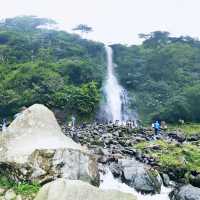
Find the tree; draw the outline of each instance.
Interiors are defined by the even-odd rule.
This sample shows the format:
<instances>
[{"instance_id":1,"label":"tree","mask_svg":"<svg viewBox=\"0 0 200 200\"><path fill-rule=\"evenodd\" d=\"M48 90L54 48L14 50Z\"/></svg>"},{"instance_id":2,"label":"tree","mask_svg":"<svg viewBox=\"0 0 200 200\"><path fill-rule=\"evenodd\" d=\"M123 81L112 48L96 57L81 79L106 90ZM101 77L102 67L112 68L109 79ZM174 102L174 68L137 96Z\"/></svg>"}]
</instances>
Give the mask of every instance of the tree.
<instances>
[{"instance_id":1,"label":"tree","mask_svg":"<svg viewBox=\"0 0 200 200\"><path fill-rule=\"evenodd\" d=\"M40 26L51 25L56 24L56 22L55 21L51 19L41 18L34 16L18 16L14 18L9 18L0 21L0 28L5 28L15 30L19 30L27 32L28 31L32 31L39 27Z\"/></svg>"},{"instance_id":2,"label":"tree","mask_svg":"<svg viewBox=\"0 0 200 200\"><path fill-rule=\"evenodd\" d=\"M142 45L133 45L128 47L121 45L113 45L113 50L114 60L118 67L116 69L117 74L121 83L129 92L134 97L130 100L134 103L136 97L136 106L142 120L149 122L155 116L171 122L176 122L180 117L186 121L195 122L200 122L198 103L199 103L200 95L199 79L200 75L200 41L187 36L171 37L168 32L157 31L149 34L139 34L144 40Z\"/></svg>"},{"instance_id":3,"label":"tree","mask_svg":"<svg viewBox=\"0 0 200 200\"><path fill-rule=\"evenodd\" d=\"M84 24L80 24L71 30L76 31L80 31L83 36L84 33L88 34L88 33L93 31L92 27L87 26L89 25Z\"/></svg>"},{"instance_id":4,"label":"tree","mask_svg":"<svg viewBox=\"0 0 200 200\"><path fill-rule=\"evenodd\" d=\"M149 47L154 47L159 46L165 44L167 44L170 40L169 36L170 34L169 32L163 31L154 31L156 32L152 32L149 34L139 34L139 37L143 39L145 39L143 43L145 45Z\"/></svg>"},{"instance_id":5,"label":"tree","mask_svg":"<svg viewBox=\"0 0 200 200\"><path fill-rule=\"evenodd\" d=\"M54 21L48 19L31 16L18 16L20 17L11 18L0 21L0 88L1 92L0 97L0 121L2 117L11 117L18 111L21 106L29 106L35 103L41 103L46 105L51 109L56 108L62 110L68 113L76 113L78 120L80 116L90 118L98 107L98 98L100 91L101 82L103 79L103 73L106 68L104 44L86 40L77 35L61 31L45 28L49 24L54 24ZM93 30L89 27L82 27L82 32L87 32ZM93 84L93 80L98 84Z\"/></svg>"}]
</instances>

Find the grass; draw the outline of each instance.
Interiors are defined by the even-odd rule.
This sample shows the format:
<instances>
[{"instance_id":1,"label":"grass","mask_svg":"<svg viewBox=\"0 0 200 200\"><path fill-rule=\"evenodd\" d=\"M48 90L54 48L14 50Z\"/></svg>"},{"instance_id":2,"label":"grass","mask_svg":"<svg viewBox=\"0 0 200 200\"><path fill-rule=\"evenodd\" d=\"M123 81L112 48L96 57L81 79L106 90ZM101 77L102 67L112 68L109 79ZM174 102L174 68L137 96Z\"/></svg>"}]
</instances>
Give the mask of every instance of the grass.
<instances>
[{"instance_id":1,"label":"grass","mask_svg":"<svg viewBox=\"0 0 200 200\"><path fill-rule=\"evenodd\" d=\"M0 176L0 188L8 189L12 189L17 193L15 194L19 194L26 197L33 196L38 192L41 186L39 184L35 183L24 183L26 182L20 183L16 183L12 181L9 181L6 177L2 176Z\"/></svg>"},{"instance_id":2,"label":"grass","mask_svg":"<svg viewBox=\"0 0 200 200\"><path fill-rule=\"evenodd\" d=\"M15 187L13 188L16 193L19 194L23 195L24 196L28 196L33 195L37 193L38 193L38 192L40 188L40 186L39 185L35 183L31 184L26 183L23 183L15 185Z\"/></svg>"},{"instance_id":3,"label":"grass","mask_svg":"<svg viewBox=\"0 0 200 200\"><path fill-rule=\"evenodd\" d=\"M137 150L138 149L142 150L143 153L154 158L161 167L161 168L166 169L180 168L190 172L193 171L200 173L200 149L198 146L190 144L177 145L176 143L168 142L161 140L157 140L159 141L145 142L139 143L135 146Z\"/></svg>"},{"instance_id":4,"label":"grass","mask_svg":"<svg viewBox=\"0 0 200 200\"><path fill-rule=\"evenodd\" d=\"M196 134L200 134L200 124L194 123L187 123L189 124L177 125L170 125L168 126L169 130L179 130L179 131L184 133L186 136L190 136Z\"/></svg>"}]
</instances>

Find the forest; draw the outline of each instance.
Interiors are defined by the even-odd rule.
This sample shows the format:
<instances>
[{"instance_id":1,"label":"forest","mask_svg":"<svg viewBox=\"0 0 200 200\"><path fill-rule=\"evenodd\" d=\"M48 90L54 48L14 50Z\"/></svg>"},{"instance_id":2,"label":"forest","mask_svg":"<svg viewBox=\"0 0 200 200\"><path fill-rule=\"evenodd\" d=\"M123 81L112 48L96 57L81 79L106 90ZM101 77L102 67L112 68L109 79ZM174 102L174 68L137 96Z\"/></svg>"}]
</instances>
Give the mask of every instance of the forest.
<instances>
[{"instance_id":1,"label":"forest","mask_svg":"<svg viewBox=\"0 0 200 200\"><path fill-rule=\"evenodd\" d=\"M77 35L46 27L57 23L53 20L29 16L19 16L21 17L10 18L0 21L0 112L0 118L13 116L23 106L29 106L35 103L41 103L51 108L63 110L67 113L73 114L81 118L88 119L92 119L98 111L99 103L102 98L101 90L103 81L106 73L106 57L103 43L96 42L84 39ZM128 90L131 102L132 108L137 110L141 119L146 122L159 118L168 122L176 123L180 119L190 122L200 122L200 82L200 41L188 36L173 37L167 32L156 31L149 34L139 34L143 40L143 44L130 46L119 44L113 44L114 60L117 65L116 70L120 83Z\"/></svg>"},{"instance_id":2,"label":"forest","mask_svg":"<svg viewBox=\"0 0 200 200\"><path fill-rule=\"evenodd\" d=\"M187 122L200 122L200 107L198 106L200 103L200 41L189 36L173 37L167 32L156 31L149 34L140 34L140 37L144 39L143 43L140 45L125 46L120 44L113 45L114 53L114 59L117 66L116 70L121 83L129 92L131 94L132 105L137 109L142 120L148 122L153 119L158 119L173 123L177 123L179 120L183 120Z\"/></svg>"},{"instance_id":3,"label":"forest","mask_svg":"<svg viewBox=\"0 0 200 200\"><path fill-rule=\"evenodd\" d=\"M51 108L63 110L69 115L74 114L87 119L93 116L99 103L100 97L100 89L105 70L105 58L104 45L99 43L83 39L80 36L62 31L46 28L47 26L54 25L56 22L52 20L30 16L23 16L21 17L11 18L0 21L0 102L1 118L11 116L17 112L24 106L29 106L35 103L41 103Z\"/></svg>"}]
</instances>

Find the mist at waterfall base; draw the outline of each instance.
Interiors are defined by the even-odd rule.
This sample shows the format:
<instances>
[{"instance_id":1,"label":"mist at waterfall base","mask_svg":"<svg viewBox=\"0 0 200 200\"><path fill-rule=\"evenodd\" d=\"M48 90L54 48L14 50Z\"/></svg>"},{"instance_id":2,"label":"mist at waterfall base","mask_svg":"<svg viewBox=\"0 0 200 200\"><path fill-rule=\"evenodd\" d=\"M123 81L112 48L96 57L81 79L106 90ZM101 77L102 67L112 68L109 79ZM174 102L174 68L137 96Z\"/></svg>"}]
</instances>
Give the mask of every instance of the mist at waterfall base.
<instances>
[{"instance_id":1,"label":"mist at waterfall base","mask_svg":"<svg viewBox=\"0 0 200 200\"><path fill-rule=\"evenodd\" d=\"M119 83L115 74L114 67L115 69L116 65L113 61L113 55L112 48L108 46L105 46L106 53L107 57L107 73L105 82L104 82L102 91L104 99L101 103L100 108L100 113L98 117L100 119L106 121L113 121L111 122L119 121L120 123L125 122L129 120L134 120L135 122L137 118L137 114L134 110L130 109L130 105L128 97L128 93Z\"/></svg>"}]
</instances>

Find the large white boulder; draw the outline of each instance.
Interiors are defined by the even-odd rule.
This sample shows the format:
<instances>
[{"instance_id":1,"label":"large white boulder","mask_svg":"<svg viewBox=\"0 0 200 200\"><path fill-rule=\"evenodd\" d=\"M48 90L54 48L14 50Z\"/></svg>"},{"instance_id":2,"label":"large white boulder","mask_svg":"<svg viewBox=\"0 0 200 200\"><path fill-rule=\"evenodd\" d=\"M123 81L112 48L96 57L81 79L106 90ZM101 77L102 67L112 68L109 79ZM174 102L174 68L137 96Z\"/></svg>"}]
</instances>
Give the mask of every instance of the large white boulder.
<instances>
[{"instance_id":1,"label":"large white boulder","mask_svg":"<svg viewBox=\"0 0 200 200\"><path fill-rule=\"evenodd\" d=\"M64 179L57 179L57 180L47 184L42 187L35 199L36 200L88 200L136 200L136 199L132 194L124 193L119 191L111 190L101 190L87 183L80 181L75 180L75 181L68 180Z\"/></svg>"},{"instance_id":2,"label":"large white boulder","mask_svg":"<svg viewBox=\"0 0 200 200\"><path fill-rule=\"evenodd\" d=\"M72 139L65 136L62 132L52 112L46 107L40 104L35 104L27 109L12 122L5 133L1 134L0 139L0 172L16 180L22 181L26 180L31 181L33 180L41 182L47 182L55 179L58 177L62 177L70 179L82 179L91 182L98 181L98 173L96 159L82 148L79 144L75 143Z\"/></svg>"}]
</instances>

